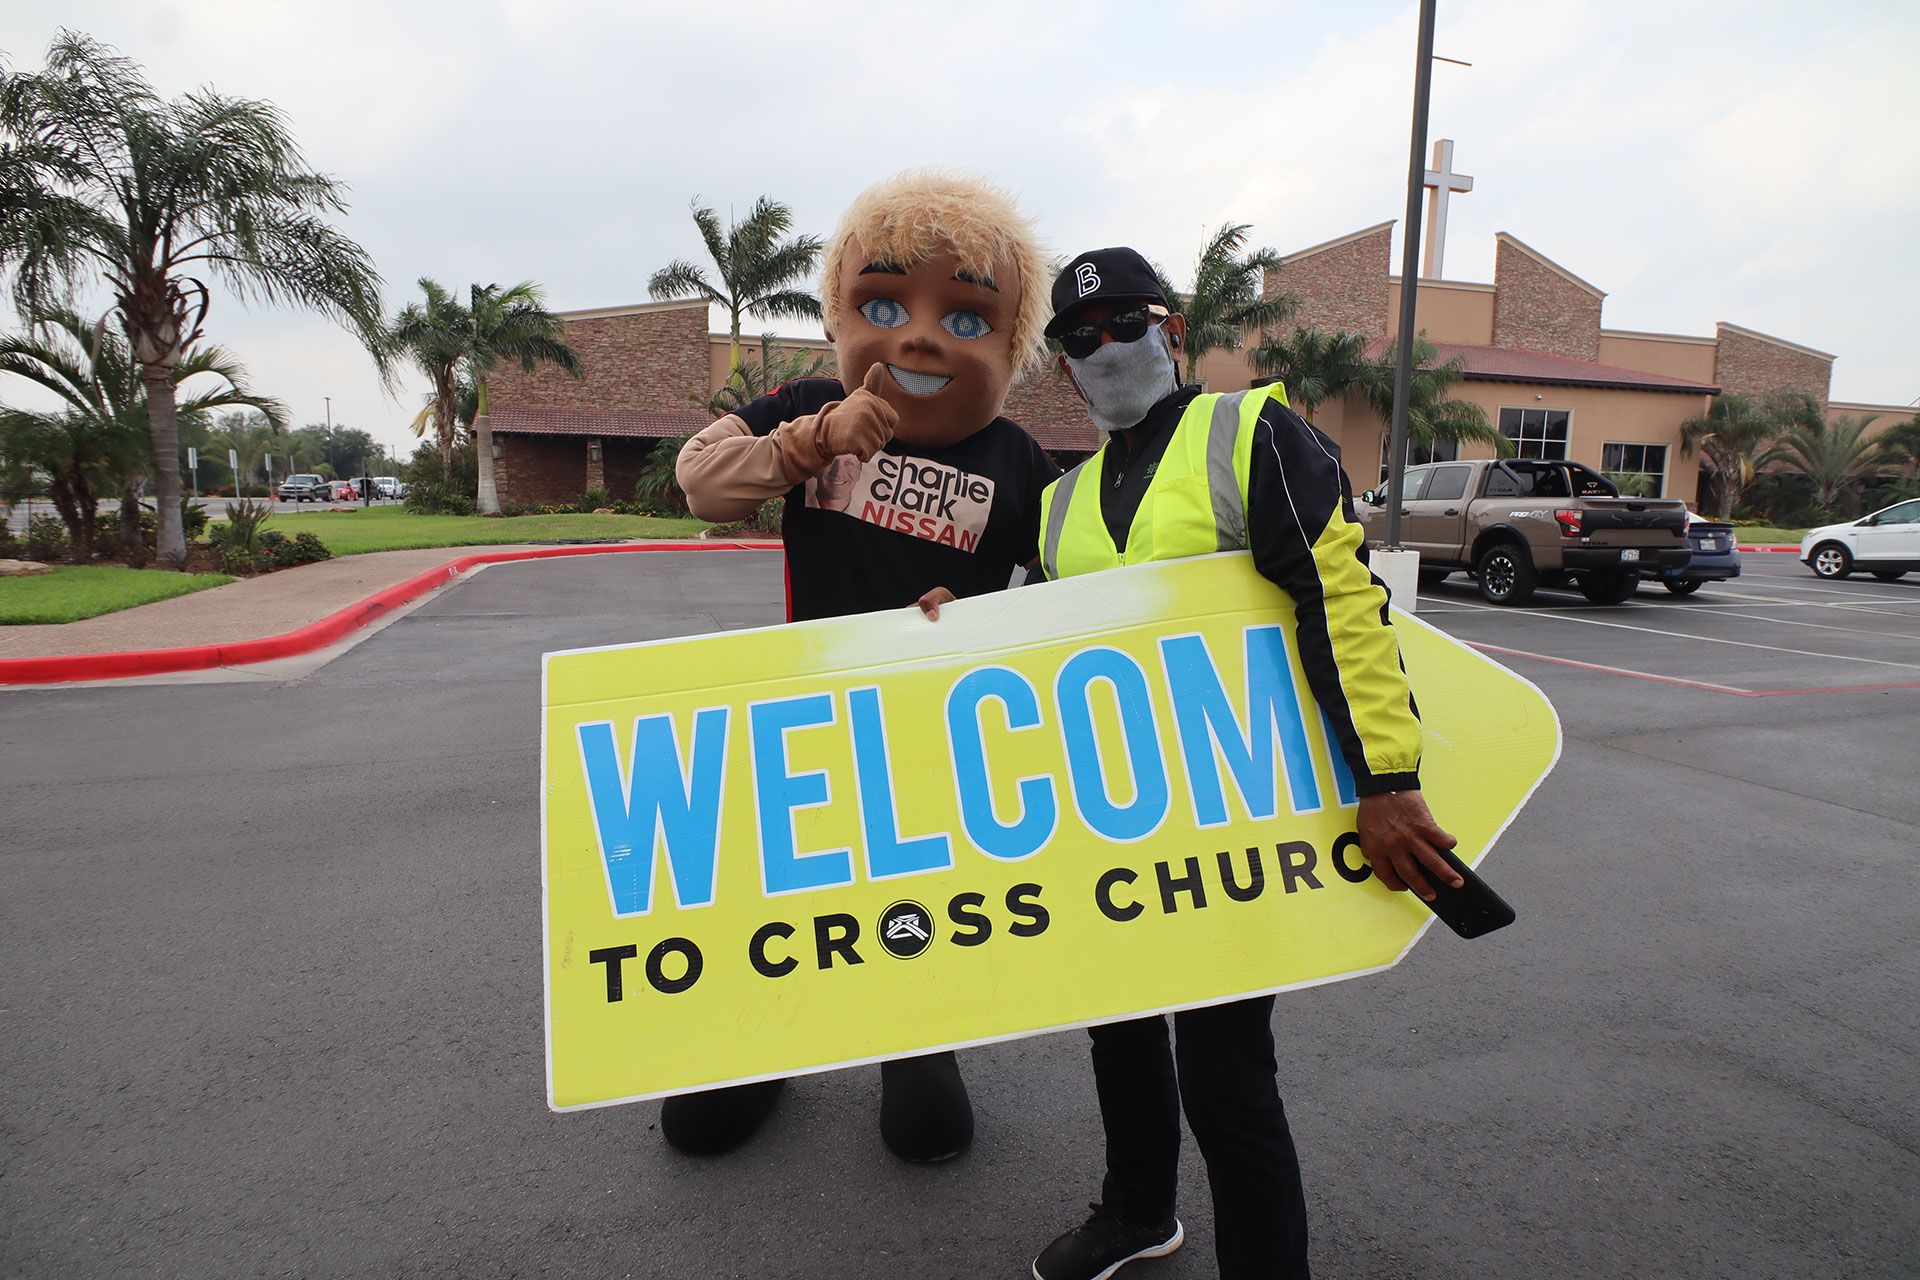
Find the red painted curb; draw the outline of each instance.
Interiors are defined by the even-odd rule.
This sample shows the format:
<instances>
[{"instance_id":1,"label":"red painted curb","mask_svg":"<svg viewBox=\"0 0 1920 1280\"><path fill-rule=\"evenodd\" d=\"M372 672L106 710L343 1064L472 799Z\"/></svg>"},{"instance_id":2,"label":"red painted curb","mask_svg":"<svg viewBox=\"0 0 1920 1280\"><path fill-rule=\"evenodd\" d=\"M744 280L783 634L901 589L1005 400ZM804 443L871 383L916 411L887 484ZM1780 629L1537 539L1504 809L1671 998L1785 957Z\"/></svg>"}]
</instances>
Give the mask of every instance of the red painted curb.
<instances>
[{"instance_id":1,"label":"red painted curb","mask_svg":"<svg viewBox=\"0 0 1920 1280\"><path fill-rule=\"evenodd\" d=\"M1778 553L1797 554L1799 550L1798 545L1792 545L1771 544L1769 545L1741 545L1737 547L1738 551L1744 553Z\"/></svg>"},{"instance_id":2,"label":"red painted curb","mask_svg":"<svg viewBox=\"0 0 1920 1280\"><path fill-rule=\"evenodd\" d=\"M780 542L731 540L547 547L466 555L393 585L306 626L278 635L228 643L152 650L0 660L0 684L36 684L124 678L251 664L303 654L324 648L475 567L488 564L580 555L641 552L781 549Z\"/></svg>"}]
</instances>

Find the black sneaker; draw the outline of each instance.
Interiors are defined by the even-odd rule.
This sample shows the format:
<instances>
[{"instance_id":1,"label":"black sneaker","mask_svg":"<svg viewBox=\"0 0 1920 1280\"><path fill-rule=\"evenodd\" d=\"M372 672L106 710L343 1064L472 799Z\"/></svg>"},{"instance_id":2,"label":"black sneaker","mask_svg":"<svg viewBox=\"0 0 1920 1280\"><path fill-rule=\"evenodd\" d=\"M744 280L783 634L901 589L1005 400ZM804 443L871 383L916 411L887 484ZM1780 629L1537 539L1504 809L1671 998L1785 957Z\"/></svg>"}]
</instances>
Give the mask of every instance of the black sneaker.
<instances>
[{"instance_id":1,"label":"black sneaker","mask_svg":"<svg viewBox=\"0 0 1920 1280\"><path fill-rule=\"evenodd\" d=\"M1054 1240L1033 1263L1034 1280L1108 1280L1130 1261L1168 1256L1179 1249L1184 1239L1183 1227L1176 1217L1156 1226L1139 1226L1122 1221L1097 1203L1090 1205L1094 1212L1087 1222Z\"/></svg>"}]
</instances>

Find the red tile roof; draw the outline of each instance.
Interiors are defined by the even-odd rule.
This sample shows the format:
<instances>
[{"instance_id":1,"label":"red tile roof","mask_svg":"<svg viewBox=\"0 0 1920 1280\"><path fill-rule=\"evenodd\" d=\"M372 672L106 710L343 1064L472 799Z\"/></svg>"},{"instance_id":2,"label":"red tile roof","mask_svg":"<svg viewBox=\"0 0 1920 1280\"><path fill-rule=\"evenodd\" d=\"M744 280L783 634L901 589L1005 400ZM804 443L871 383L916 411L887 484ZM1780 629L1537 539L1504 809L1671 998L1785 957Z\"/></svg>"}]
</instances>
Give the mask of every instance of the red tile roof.
<instances>
[{"instance_id":1,"label":"red tile roof","mask_svg":"<svg viewBox=\"0 0 1920 1280\"><path fill-rule=\"evenodd\" d=\"M1462 361L1466 380L1528 382L1616 389L1697 394L1718 393L1718 385L1527 350L1453 343L1434 343L1436 359L1442 362L1458 358ZM1385 341L1378 339L1369 344L1368 357L1378 359L1390 351Z\"/></svg>"},{"instance_id":2,"label":"red tile roof","mask_svg":"<svg viewBox=\"0 0 1920 1280\"><path fill-rule=\"evenodd\" d=\"M490 428L496 433L646 438L672 438L694 434L709 424L710 418L693 410L667 411L592 410L511 406L493 410L489 415Z\"/></svg>"}]
</instances>

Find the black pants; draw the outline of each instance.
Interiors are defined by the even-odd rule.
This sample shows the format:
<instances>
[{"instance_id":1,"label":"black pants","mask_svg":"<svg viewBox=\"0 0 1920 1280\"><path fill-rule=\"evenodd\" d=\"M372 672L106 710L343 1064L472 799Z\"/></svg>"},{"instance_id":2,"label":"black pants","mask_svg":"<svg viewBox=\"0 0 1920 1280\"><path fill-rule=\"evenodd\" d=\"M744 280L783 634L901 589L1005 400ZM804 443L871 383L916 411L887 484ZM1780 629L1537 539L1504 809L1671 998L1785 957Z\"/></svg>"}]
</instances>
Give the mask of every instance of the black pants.
<instances>
[{"instance_id":1,"label":"black pants","mask_svg":"<svg viewBox=\"0 0 1920 1280\"><path fill-rule=\"evenodd\" d=\"M1268 996L1173 1014L1176 1045L1170 1048L1166 1018L1155 1017L1090 1028L1093 1062L1107 1142L1107 1170L1102 1201L1123 1219L1159 1223L1174 1215L1182 1104L1207 1166L1215 1214L1216 1251L1221 1279L1308 1277L1305 1204L1296 1153L1278 1090L1270 1020L1275 998Z\"/></svg>"}]
</instances>

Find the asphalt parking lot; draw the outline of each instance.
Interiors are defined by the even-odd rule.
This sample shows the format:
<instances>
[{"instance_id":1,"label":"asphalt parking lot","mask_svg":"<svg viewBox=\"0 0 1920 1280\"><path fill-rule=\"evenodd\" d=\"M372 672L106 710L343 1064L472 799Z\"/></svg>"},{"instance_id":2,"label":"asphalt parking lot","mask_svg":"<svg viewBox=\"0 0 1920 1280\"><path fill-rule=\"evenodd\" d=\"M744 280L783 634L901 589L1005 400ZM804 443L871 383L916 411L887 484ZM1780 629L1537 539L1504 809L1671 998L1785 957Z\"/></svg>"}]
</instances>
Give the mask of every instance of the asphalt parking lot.
<instances>
[{"instance_id":1,"label":"asphalt parking lot","mask_svg":"<svg viewBox=\"0 0 1920 1280\"><path fill-rule=\"evenodd\" d=\"M0 1272L11 1275L835 1277L901 1271L924 1277L1013 1276L1097 1194L1101 1139L1083 1035L1067 1032L966 1053L981 1132L974 1150L946 1167L902 1167L878 1141L876 1071L857 1070L800 1080L758 1142L719 1161L677 1157L658 1139L656 1103L556 1116L544 1109L536 788L539 653L779 621L783 588L777 553L583 557L487 568L316 668L129 685L0 691L0 1010ZM1420 615L1540 684L1566 726L1564 759L1485 865L1521 922L1474 944L1433 933L1393 972L1284 996L1275 1015L1280 1071L1306 1174L1319 1277L1902 1277L1920 1256L1920 1014L1920 857L1920 582L1820 582L1788 556L1748 555L1743 579L1679 600L1652 586L1618 609L1547 591L1530 610L1488 609L1463 578L1431 591ZM1184 1252L1125 1273L1140 1280L1213 1275L1205 1178L1190 1143L1183 1173Z\"/></svg>"}]
</instances>

